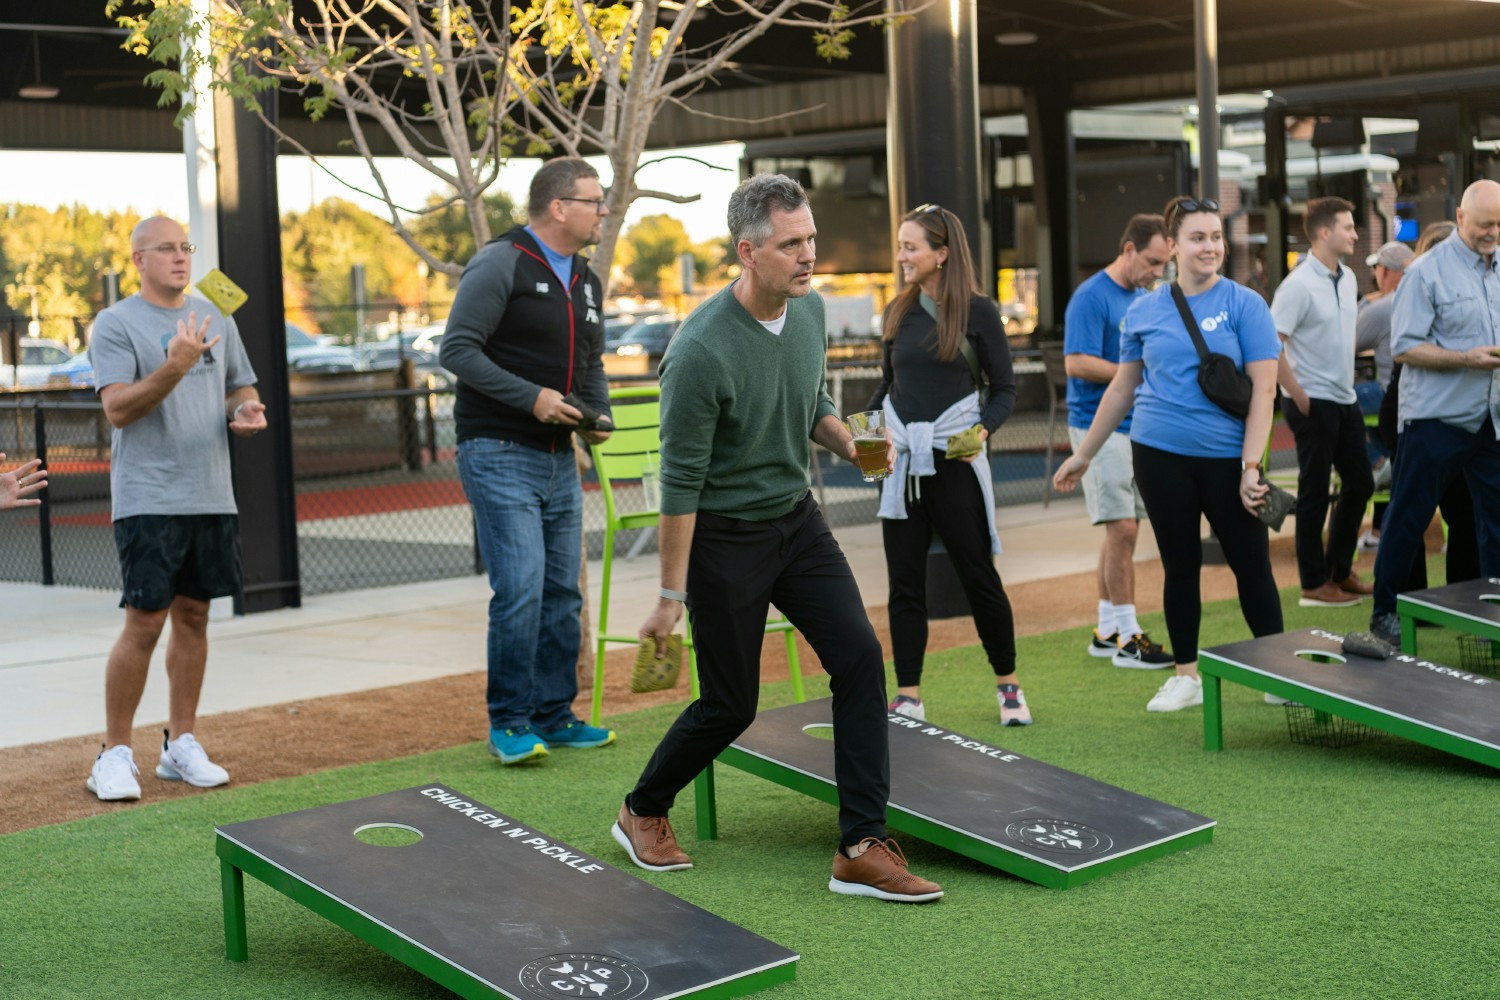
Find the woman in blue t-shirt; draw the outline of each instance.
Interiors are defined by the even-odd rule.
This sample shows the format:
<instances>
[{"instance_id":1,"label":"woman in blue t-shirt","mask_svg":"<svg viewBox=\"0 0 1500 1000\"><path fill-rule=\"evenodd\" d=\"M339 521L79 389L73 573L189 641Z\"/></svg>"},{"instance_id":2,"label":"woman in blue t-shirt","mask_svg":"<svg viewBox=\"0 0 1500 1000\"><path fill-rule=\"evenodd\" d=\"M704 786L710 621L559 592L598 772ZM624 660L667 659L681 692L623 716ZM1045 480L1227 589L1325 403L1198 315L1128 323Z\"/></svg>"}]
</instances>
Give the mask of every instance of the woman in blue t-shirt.
<instances>
[{"instance_id":1,"label":"woman in blue t-shirt","mask_svg":"<svg viewBox=\"0 0 1500 1000\"><path fill-rule=\"evenodd\" d=\"M1062 493L1075 488L1093 456L1135 404L1131 433L1135 478L1155 533L1165 573L1163 605L1176 662L1176 672L1147 704L1147 711L1173 711L1203 703L1197 667L1201 563L1200 516L1206 516L1236 577L1242 612L1254 636L1279 633L1283 626L1280 601L1270 564L1267 528L1255 517L1268 488L1260 484L1261 458L1272 420L1280 342L1266 303L1259 295L1218 273L1226 252L1218 202L1179 196L1167 204L1164 214L1181 289L1209 351L1229 356L1251 378L1254 390L1248 419L1242 421L1208 400L1197 383L1199 356L1167 285L1139 298L1126 313L1120 348L1120 364L1080 448L1057 472L1053 484Z\"/></svg>"}]
</instances>

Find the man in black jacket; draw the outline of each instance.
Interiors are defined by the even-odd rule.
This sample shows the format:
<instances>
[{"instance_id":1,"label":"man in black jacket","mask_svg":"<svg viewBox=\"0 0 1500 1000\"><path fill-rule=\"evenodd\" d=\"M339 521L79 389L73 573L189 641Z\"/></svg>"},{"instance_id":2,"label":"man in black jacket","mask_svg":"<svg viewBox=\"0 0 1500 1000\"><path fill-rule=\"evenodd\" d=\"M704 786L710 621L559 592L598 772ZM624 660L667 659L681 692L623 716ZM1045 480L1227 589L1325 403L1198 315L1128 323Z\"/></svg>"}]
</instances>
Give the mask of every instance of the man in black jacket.
<instances>
[{"instance_id":1,"label":"man in black jacket","mask_svg":"<svg viewBox=\"0 0 1500 1000\"><path fill-rule=\"evenodd\" d=\"M460 477L476 518L479 542L493 591L489 612L487 699L491 729L487 749L505 765L545 756L549 747L597 747L612 743L615 733L584 724L572 713L580 639L581 492L571 438L574 431L595 442L608 437L608 391L601 358L603 342L602 285L578 251L598 242L606 204L597 171L579 158L560 158L545 163L530 183L527 226L517 227L480 248L463 273L442 343L439 361L458 378L455 412ZM606 416L600 429L581 429L582 412L563 400L569 393Z\"/></svg>"}]
</instances>

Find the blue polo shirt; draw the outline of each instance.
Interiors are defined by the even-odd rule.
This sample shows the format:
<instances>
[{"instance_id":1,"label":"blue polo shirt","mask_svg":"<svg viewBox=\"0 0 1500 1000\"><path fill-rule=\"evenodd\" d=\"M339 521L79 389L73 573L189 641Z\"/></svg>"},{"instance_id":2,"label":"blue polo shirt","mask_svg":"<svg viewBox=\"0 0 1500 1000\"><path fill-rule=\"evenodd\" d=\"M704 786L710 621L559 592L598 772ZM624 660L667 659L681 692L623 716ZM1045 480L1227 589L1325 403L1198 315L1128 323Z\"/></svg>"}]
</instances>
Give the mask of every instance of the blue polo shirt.
<instances>
[{"instance_id":1,"label":"blue polo shirt","mask_svg":"<svg viewBox=\"0 0 1500 1000\"><path fill-rule=\"evenodd\" d=\"M1136 394L1131 440L1172 453L1201 457L1239 458L1244 444L1245 424L1207 399L1196 381L1200 360L1166 284L1137 299L1127 312L1120 344L1120 362L1143 361L1143 381ZM1231 357L1242 371L1246 362L1278 359L1282 347L1268 307L1258 294L1223 276L1202 294L1186 297L1208 350Z\"/></svg>"},{"instance_id":2,"label":"blue polo shirt","mask_svg":"<svg viewBox=\"0 0 1500 1000\"><path fill-rule=\"evenodd\" d=\"M1137 298L1145 293L1143 289L1125 288L1116 283L1102 268L1078 286L1065 309L1064 353L1092 355L1117 364L1120 358L1120 337L1127 309ZM1067 380L1068 425L1082 429L1089 428L1108 385L1070 376ZM1132 417L1128 413L1118 428L1121 433L1129 433Z\"/></svg>"}]
</instances>

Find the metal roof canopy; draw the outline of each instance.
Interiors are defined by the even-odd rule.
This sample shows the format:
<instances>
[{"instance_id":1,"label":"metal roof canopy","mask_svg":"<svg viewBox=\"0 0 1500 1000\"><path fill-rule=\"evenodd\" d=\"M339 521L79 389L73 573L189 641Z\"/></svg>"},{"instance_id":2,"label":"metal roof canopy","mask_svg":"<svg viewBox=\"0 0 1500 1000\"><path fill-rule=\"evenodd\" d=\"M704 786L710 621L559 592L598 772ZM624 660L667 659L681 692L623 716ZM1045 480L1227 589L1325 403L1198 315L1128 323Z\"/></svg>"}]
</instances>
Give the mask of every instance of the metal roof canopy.
<instances>
[{"instance_id":1,"label":"metal roof canopy","mask_svg":"<svg viewBox=\"0 0 1500 1000\"><path fill-rule=\"evenodd\" d=\"M1321 114L1392 113L1410 96L1451 91L1450 80L1500 65L1500 5L1466 0L1218 0L1220 90L1295 92ZM1188 0L978 0L976 32L982 115L1021 111L1023 88L1062 89L1070 108L1169 99L1191 100L1195 92L1193 4ZM182 139L171 125L172 110L155 107L159 93L141 83L152 64L119 48L124 35L103 14L103 0L55 0L0 16L0 66L9 67L0 87L0 146L13 149L179 151ZM651 145L661 147L883 125L886 119L885 35L873 29L858 29L849 60L832 64L818 58L806 33L782 28L746 48L733 69L691 102L696 109L750 120L801 106L809 113L773 121L724 121L670 108L657 121ZM341 153L346 132L340 121L308 122L296 94L284 94L279 105L283 125L317 153ZM718 36L735 17L709 11L689 34L689 45ZM60 89L52 100L21 100L16 91L37 78ZM1030 46L1000 45L995 36L1020 31L1038 36Z\"/></svg>"}]
</instances>

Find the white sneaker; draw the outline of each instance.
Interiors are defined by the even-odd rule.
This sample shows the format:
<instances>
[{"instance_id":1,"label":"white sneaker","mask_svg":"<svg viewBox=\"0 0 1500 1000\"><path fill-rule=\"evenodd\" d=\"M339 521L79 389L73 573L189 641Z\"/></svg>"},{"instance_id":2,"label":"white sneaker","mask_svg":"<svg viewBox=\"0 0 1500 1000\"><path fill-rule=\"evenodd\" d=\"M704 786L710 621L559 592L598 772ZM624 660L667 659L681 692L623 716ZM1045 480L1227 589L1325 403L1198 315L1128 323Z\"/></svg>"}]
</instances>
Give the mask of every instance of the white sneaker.
<instances>
[{"instance_id":1,"label":"white sneaker","mask_svg":"<svg viewBox=\"0 0 1500 1000\"><path fill-rule=\"evenodd\" d=\"M926 721L924 704L921 699L915 699L905 695L898 695L888 706L888 712L907 717L922 722Z\"/></svg>"},{"instance_id":2,"label":"white sneaker","mask_svg":"<svg viewBox=\"0 0 1500 1000\"><path fill-rule=\"evenodd\" d=\"M219 786L229 783L229 774L225 769L213 763L191 733L185 733L170 742L165 738L168 734L164 730L164 742L156 772L157 777L164 780L182 780L193 786L206 788Z\"/></svg>"},{"instance_id":3,"label":"white sneaker","mask_svg":"<svg viewBox=\"0 0 1500 1000\"><path fill-rule=\"evenodd\" d=\"M1174 675L1167 680L1149 702L1145 709L1149 712L1171 712L1202 704L1202 686L1200 678L1186 675Z\"/></svg>"},{"instance_id":4,"label":"white sneaker","mask_svg":"<svg viewBox=\"0 0 1500 1000\"><path fill-rule=\"evenodd\" d=\"M132 749L128 745L120 744L102 751L96 758L86 783L87 789L103 801L138 800L141 796L141 789L136 777L139 771L134 761Z\"/></svg>"},{"instance_id":5,"label":"white sneaker","mask_svg":"<svg viewBox=\"0 0 1500 1000\"><path fill-rule=\"evenodd\" d=\"M1373 550L1378 549L1380 542L1380 537L1374 534L1369 529L1363 532L1358 541L1358 547L1363 550Z\"/></svg>"}]
</instances>

